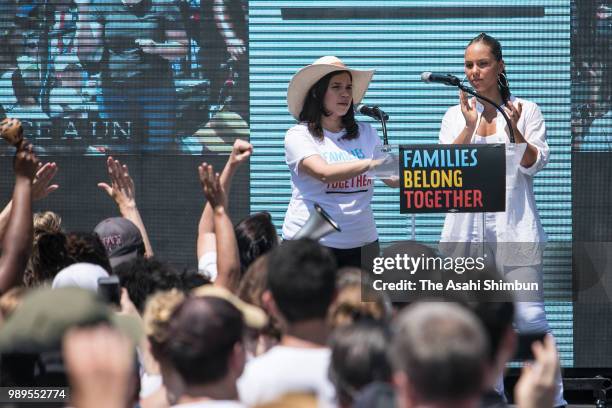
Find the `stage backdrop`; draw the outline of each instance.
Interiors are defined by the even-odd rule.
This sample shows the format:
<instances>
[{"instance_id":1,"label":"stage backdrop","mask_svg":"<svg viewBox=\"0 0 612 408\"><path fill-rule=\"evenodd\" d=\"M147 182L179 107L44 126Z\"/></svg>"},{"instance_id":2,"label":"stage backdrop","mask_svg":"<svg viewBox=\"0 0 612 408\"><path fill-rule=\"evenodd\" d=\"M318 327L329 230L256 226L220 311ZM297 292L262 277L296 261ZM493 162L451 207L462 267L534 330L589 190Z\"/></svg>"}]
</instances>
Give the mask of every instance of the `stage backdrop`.
<instances>
[{"instance_id":1,"label":"stage backdrop","mask_svg":"<svg viewBox=\"0 0 612 408\"><path fill-rule=\"evenodd\" d=\"M550 251L545 263L545 293L567 298L568 302L548 302L546 307L551 325L557 338L564 367L573 365L571 283L571 254L566 245L571 242L570 83L570 2L566 0L530 1L514 1L508 6L495 1L393 1L374 6L370 0L340 1L265 1L251 0L249 9L251 108L251 138L257 153L251 162L251 211L270 210L277 227L281 226L290 195L290 177L283 155L283 139L286 130L295 123L287 110L285 101L287 85L294 72L324 55L336 55L351 67L377 70L363 103L370 105L378 105L390 115L388 130L391 143L437 143L441 118L449 106L459 103L456 88L420 82L422 71L450 73L463 78L463 51L469 40L484 31L499 39L502 43L509 82L513 93L539 104L546 120L549 144L552 152L550 163L534 180L537 204L552 246L564 247ZM410 238L411 217L399 214L399 194L377 182L373 206L382 243ZM433 243L438 241L444 217L439 214L419 214L416 218L416 239Z\"/></svg>"},{"instance_id":2,"label":"stage backdrop","mask_svg":"<svg viewBox=\"0 0 612 408\"><path fill-rule=\"evenodd\" d=\"M35 205L37 210L54 210L62 216L66 230L90 231L102 218L118 214L112 203L95 185L106 179L105 156L112 155L128 163L136 185L138 203L158 257L183 266L196 267L195 245L198 221L205 201L197 176L197 165L203 161L211 163L221 172L235 137L249 137L248 79L248 0L224 0L217 3L207 0L144 0L130 7L117 0L1 0L0 5L0 120L6 116L19 119L24 123L25 136L33 142L42 161L58 161L60 190ZM235 222L249 212L248 164L236 175L234 193L229 199ZM0 142L0 166L5 176L0 184L0 198L7 202L12 190L12 148Z\"/></svg>"}]
</instances>

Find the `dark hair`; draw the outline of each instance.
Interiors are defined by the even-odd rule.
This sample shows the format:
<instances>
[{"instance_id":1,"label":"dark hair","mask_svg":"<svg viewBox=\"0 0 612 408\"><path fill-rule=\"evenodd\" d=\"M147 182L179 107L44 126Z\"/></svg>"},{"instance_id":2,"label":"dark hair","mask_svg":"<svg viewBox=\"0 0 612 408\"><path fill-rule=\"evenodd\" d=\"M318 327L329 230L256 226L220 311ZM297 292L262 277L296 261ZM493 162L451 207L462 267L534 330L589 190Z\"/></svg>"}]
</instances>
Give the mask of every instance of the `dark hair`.
<instances>
[{"instance_id":1,"label":"dark hair","mask_svg":"<svg viewBox=\"0 0 612 408\"><path fill-rule=\"evenodd\" d=\"M81 262L90 263L101 266L103 268L110 274L112 274L112 269L105 248L97 234L88 232L72 232L67 235L67 250L69 255L75 263Z\"/></svg>"},{"instance_id":2,"label":"dark hair","mask_svg":"<svg viewBox=\"0 0 612 408\"><path fill-rule=\"evenodd\" d=\"M268 285L280 312L290 323L312 319L325 319L335 292L336 262L332 253L326 248L314 241L307 239L299 239L285 242L271 252L268 267Z\"/></svg>"},{"instance_id":3,"label":"dark hair","mask_svg":"<svg viewBox=\"0 0 612 408\"><path fill-rule=\"evenodd\" d=\"M169 335L166 346L171 363L187 385L199 385L213 382L222 379L228 372L228 361L236 344L241 342L244 330L244 324L241 312L234 306L224 299L212 297L192 297L185 300L172 314L168 330Z\"/></svg>"},{"instance_id":4,"label":"dark hair","mask_svg":"<svg viewBox=\"0 0 612 408\"><path fill-rule=\"evenodd\" d=\"M121 286L127 289L130 298L141 314L143 313L146 301L148 297L158 291L168 290L174 288L182 289L184 284L183 278L180 273L169 265L153 258L138 258L131 261L123 263L115 268L115 274L119 277Z\"/></svg>"},{"instance_id":5,"label":"dark hair","mask_svg":"<svg viewBox=\"0 0 612 408\"><path fill-rule=\"evenodd\" d=\"M251 263L260 256L267 252L278 245L278 238L275 227L268 212L264 211L253 214L240 221L234 228L238 246L241 266L241 274L244 274Z\"/></svg>"},{"instance_id":6,"label":"dark hair","mask_svg":"<svg viewBox=\"0 0 612 408\"><path fill-rule=\"evenodd\" d=\"M493 37L485 33L481 33L469 42L468 47L474 43L478 42L482 42L488 46L495 59L499 62L503 60L502 50L501 45L499 41ZM501 74L498 78L498 86L501 96L503 102L506 103L509 99L511 94L509 84L507 80L505 69L504 69Z\"/></svg>"},{"instance_id":7,"label":"dark hair","mask_svg":"<svg viewBox=\"0 0 612 408\"><path fill-rule=\"evenodd\" d=\"M312 86L306 95L302 110L299 115L300 122L307 122L309 131L313 137L319 140L323 140L323 129L321 123L322 115L329 116L324 106L324 98L328 88L331 78L342 73L347 73L353 78L349 71L344 70L342 71L334 71L324 76ZM348 140L354 139L359 137L359 131L357 122L355 120L354 113L352 106L342 118L342 122L346 130L346 135L342 138Z\"/></svg>"},{"instance_id":8,"label":"dark hair","mask_svg":"<svg viewBox=\"0 0 612 408\"><path fill-rule=\"evenodd\" d=\"M392 369L387 355L391 337L388 327L383 324L370 321L366 321L339 328L334 331L330 339L331 357L329 372L330 379L334 383L339 400L344 405L351 405L358 391L367 385L375 381L384 382L390 382Z\"/></svg>"},{"instance_id":9,"label":"dark hair","mask_svg":"<svg viewBox=\"0 0 612 408\"><path fill-rule=\"evenodd\" d=\"M196 269L190 268L185 268L179 273L182 284L181 288L184 292L188 292L193 289L204 285L212 283L209 278L199 273Z\"/></svg>"},{"instance_id":10,"label":"dark hair","mask_svg":"<svg viewBox=\"0 0 612 408\"><path fill-rule=\"evenodd\" d=\"M26 286L31 287L38 286L45 281L53 279L59 271L74 262L68 254L67 247L67 240L64 232L40 233L35 239L30 257L24 275L24 282Z\"/></svg>"}]
</instances>

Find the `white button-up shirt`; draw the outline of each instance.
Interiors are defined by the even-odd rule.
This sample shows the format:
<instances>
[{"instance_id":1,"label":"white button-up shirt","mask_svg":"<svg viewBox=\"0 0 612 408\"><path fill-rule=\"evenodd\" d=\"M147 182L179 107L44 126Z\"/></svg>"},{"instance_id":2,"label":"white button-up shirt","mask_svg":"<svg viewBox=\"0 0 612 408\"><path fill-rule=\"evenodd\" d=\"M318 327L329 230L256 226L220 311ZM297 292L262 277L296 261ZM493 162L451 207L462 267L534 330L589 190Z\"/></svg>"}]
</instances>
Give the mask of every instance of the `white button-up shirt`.
<instances>
[{"instance_id":1,"label":"white button-up shirt","mask_svg":"<svg viewBox=\"0 0 612 408\"><path fill-rule=\"evenodd\" d=\"M536 162L532 166L527 168L517 164L515 169L507 169L506 194L506 211L487 217L489 223L493 217L496 225L488 225L485 230L485 237L490 237L492 232L498 242L543 243L548 239L543 229L535 203L533 188L533 176L547 164L549 157L549 149L546 139L546 127L539 107L535 103L522 99L511 97L513 104L522 103L522 114L517 124L518 128L527 141L538 150ZM478 242L483 240L481 229L477 227L483 218L481 213L449 213L446 217L441 238L441 242ZM448 109L443 118L439 135L439 144L451 144L463 130L466 124L459 104ZM480 137L473 133L471 143L503 143L510 144L507 125L503 116L498 112L496 120L496 134L486 137ZM478 102L477 107L479 124L484 110L483 105ZM486 229L495 229L486 234ZM524 261L529 265L534 261Z\"/></svg>"}]
</instances>

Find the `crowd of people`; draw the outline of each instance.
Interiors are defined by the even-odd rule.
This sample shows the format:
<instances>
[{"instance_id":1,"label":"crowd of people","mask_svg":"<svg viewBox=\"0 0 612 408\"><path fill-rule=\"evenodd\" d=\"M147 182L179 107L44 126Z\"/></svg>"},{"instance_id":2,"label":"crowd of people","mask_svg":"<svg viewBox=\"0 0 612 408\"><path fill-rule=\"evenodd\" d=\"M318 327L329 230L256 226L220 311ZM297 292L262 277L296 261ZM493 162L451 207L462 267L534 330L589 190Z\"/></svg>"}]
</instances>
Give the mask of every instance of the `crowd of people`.
<instances>
[{"instance_id":1,"label":"crowd of people","mask_svg":"<svg viewBox=\"0 0 612 408\"><path fill-rule=\"evenodd\" d=\"M16 142L14 195L0 215L0 355L0 387L70 387L69 399L62 403L76 408L223 407L499 407L507 404L502 381L506 365L516 354L518 332L549 332L541 290L534 302L511 302L511 294L491 298L450 291L415 298L412 302L392 302L385 292L369 289L369 259L381 252L370 204L374 183L364 174L379 164L369 157L379 140L373 127L355 122L352 106L364 96L374 72L350 69L336 57L324 57L297 72L288 88L288 106L299 123L288 131L285 140L286 159L292 178L292 197L284 223L282 243L268 213L255 213L233 225L229 216L228 199L234 174L253 154L253 145L238 138L221 173L206 162L196 168L205 200L198 226L196 252L199 264L192 270L179 270L156 257L137 205L135 188L127 166L110 156L106 163L110 181L98 184L117 205L120 216L101 220L92 232L64 231L60 214L51 211L32 214L32 201L42 199L60 187L52 182L59 167L54 163L41 164L30 142ZM483 242L496 261L488 264L480 277L500 281L524 274L541 279L541 252L516 258L510 265L500 254L501 244L511 232L533 243L546 241L533 200L532 176L547 163L546 127L536 104L511 96L499 42L483 33L467 44L464 71L476 90L503 105L518 143L527 147L513 174L518 181L507 198L507 212L489 215L480 240L474 215L452 214L446 219L442 241ZM548 334L529 345L532 353L514 390L514 402L521 408L565 406L555 340ZM460 104L447 110L439 139L444 144L507 142L506 129L493 108L460 95ZM318 200L343 229L318 241L294 236L304 227ZM430 247L412 242L385 248L385 252L417 258L438 256ZM430 279L443 279L441 271L428 271ZM397 187L398 179L388 179L388 186Z\"/></svg>"},{"instance_id":2,"label":"crowd of people","mask_svg":"<svg viewBox=\"0 0 612 408\"><path fill-rule=\"evenodd\" d=\"M40 200L58 188L52 181L58 169L54 163L41 164L30 144L22 143L14 158L15 187L13 197L0 216L2 255L0 262L0 354L0 381L6 387L70 386L70 400L64 403L74 407L313 407L324 406L353 407L468 407L487 406L494 384L513 355L517 335L513 328L514 304L506 302L491 303L470 299L429 299L409 304L393 304L379 292L373 302L361 301L361 270L355 267L339 267L332 251L310 239L279 241L268 214L254 214L233 226L228 216L228 197L233 173L254 151L248 142L238 140L221 175L205 162L197 169L206 201L199 224L197 251L200 262L197 271L180 271L155 257L136 204L135 192L128 168L112 157L106 161L111 182L99 184L117 204L121 216L102 220L93 233L63 231L61 216L50 211L32 214L32 200ZM533 345L534 361L525 366L514 394L519 407L553 407L559 359L551 336ZM115 275L118 279L118 299L99 297L104 280ZM429 248L416 243L410 246L413 257L431 252Z\"/></svg>"}]
</instances>

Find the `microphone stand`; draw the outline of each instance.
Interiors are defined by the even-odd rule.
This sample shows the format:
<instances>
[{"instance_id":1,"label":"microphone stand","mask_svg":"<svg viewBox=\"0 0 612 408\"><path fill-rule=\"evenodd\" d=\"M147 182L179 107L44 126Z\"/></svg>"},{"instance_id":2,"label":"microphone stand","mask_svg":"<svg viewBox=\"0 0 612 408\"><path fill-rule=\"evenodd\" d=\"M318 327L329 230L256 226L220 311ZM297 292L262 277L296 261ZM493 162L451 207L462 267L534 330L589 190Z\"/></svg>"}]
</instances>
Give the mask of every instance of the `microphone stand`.
<instances>
[{"instance_id":1,"label":"microphone stand","mask_svg":"<svg viewBox=\"0 0 612 408\"><path fill-rule=\"evenodd\" d=\"M374 110L381 124L383 135L383 144L381 152L387 153L391 153L392 149L388 142L388 136L387 132L386 121L384 113L376 106ZM411 239L416 242L416 215L412 213L410 219L411 223L410 229L411 231Z\"/></svg>"},{"instance_id":2,"label":"microphone stand","mask_svg":"<svg viewBox=\"0 0 612 408\"><path fill-rule=\"evenodd\" d=\"M509 133L510 142L514 144L515 142L514 133L512 125L510 120L501 106L496 103L490 99L479 94L471 88L459 83L455 85L460 89L474 96L479 99L483 99L491 104L501 113L505 120L508 126L510 135Z\"/></svg>"},{"instance_id":3,"label":"microphone stand","mask_svg":"<svg viewBox=\"0 0 612 408\"><path fill-rule=\"evenodd\" d=\"M388 146L388 139L386 123L385 115L382 112L378 107L374 107L376 113L381 124L383 135L383 142L384 146Z\"/></svg>"}]
</instances>

